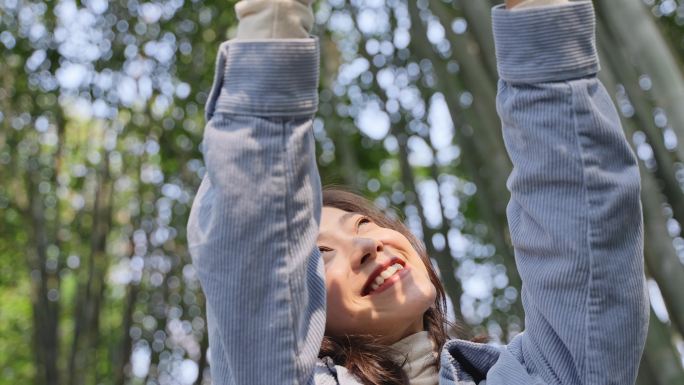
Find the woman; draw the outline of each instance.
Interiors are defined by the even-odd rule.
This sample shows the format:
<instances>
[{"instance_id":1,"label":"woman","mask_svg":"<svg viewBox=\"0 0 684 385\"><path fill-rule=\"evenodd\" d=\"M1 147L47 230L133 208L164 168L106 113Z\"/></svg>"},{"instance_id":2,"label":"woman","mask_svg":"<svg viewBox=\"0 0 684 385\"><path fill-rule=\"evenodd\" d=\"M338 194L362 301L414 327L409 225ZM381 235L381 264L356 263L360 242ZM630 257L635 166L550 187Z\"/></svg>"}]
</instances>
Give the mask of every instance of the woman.
<instances>
[{"instance_id":1,"label":"woman","mask_svg":"<svg viewBox=\"0 0 684 385\"><path fill-rule=\"evenodd\" d=\"M400 224L390 221L359 198L340 192L327 192L322 200L311 129L317 103L318 43L308 35L313 19L307 0L243 1L235 6L240 20L237 38L221 45L214 86L208 102L204 147L207 172L196 197L188 226L189 246L206 296L213 382L220 384L354 384L365 383L470 384L485 380L488 385L517 384L633 384L646 334L648 310L643 274L642 227L637 163L621 130L618 115L596 76L599 67L594 44L594 15L591 1L529 0L518 6L515 0L493 10L493 23L500 78L497 99L506 147L514 167L508 182L511 198L507 212L516 261L521 277L526 330L502 348L454 339L445 341L441 287L419 243ZM438 353L438 364L428 365Z\"/></svg>"}]
</instances>

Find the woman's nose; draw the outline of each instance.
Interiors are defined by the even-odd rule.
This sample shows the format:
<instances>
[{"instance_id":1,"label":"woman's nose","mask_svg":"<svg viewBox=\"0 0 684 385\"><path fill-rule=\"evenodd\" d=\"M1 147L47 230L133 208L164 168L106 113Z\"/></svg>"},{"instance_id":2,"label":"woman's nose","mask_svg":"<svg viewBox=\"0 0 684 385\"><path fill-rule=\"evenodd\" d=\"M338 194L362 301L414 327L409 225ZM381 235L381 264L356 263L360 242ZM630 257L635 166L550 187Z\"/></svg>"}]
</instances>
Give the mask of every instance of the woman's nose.
<instances>
[{"instance_id":1,"label":"woman's nose","mask_svg":"<svg viewBox=\"0 0 684 385\"><path fill-rule=\"evenodd\" d=\"M357 249L355 253L354 263L356 266L354 267L361 267L366 263L377 258L378 253L383 252L383 244L378 240L373 239L369 238L356 238L354 243L356 243Z\"/></svg>"}]
</instances>

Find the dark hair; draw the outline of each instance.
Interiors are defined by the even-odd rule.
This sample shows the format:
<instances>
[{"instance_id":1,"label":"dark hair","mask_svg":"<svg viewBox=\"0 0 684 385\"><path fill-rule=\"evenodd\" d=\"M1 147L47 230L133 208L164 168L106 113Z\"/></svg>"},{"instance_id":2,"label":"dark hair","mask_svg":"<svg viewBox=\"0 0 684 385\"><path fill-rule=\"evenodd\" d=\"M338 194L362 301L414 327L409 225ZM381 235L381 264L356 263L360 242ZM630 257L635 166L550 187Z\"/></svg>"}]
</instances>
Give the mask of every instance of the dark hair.
<instances>
[{"instance_id":1,"label":"dark hair","mask_svg":"<svg viewBox=\"0 0 684 385\"><path fill-rule=\"evenodd\" d=\"M434 345L437 354L449 337L447 333L448 322L446 316L446 295L440 280L434 270L423 243L413 235L401 221L387 216L372 203L363 197L354 193L335 187L323 190L323 206L336 208L348 212L356 212L367 216L379 226L397 231L406 237L417 252L426 268L430 279L436 289L437 295L434 303L425 313L423 319L423 325ZM403 364L398 363L392 358L394 353L372 336L355 335L335 336L325 335L319 353L319 357L330 357L336 364L346 368L365 384L381 385L404 385L409 383L402 369ZM439 366L439 357L432 363L438 370Z\"/></svg>"}]
</instances>

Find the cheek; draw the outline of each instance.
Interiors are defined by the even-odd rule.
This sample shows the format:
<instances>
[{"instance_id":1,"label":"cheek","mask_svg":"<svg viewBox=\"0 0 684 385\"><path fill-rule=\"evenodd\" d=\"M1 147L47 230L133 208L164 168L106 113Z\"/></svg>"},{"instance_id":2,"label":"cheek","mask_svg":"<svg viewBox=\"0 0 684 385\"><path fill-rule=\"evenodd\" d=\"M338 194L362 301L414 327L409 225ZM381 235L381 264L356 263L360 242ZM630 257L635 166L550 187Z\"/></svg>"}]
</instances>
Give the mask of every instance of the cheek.
<instances>
[{"instance_id":1,"label":"cheek","mask_svg":"<svg viewBox=\"0 0 684 385\"><path fill-rule=\"evenodd\" d=\"M326 270L326 289L327 293L326 316L326 333L339 334L349 333L350 326L354 324L354 319L353 315L357 311L351 298L350 293L347 292L349 284L348 280L344 274L329 270Z\"/></svg>"},{"instance_id":2,"label":"cheek","mask_svg":"<svg viewBox=\"0 0 684 385\"><path fill-rule=\"evenodd\" d=\"M425 302L426 310L435 302L437 295L437 291L434 285L430 280L428 276L426 275L424 280L420 286L420 290L423 298Z\"/></svg>"},{"instance_id":3,"label":"cheek","mask_svg":"<svg viewBox=\"0 0 684 385\"><path fill-rule=\"evenodd\" d=\"M325 277L326 285L327 305L328 313L333 312L342 313L345 307L344 294L344 288L347 286L346 281L343 276L326 271Z\"/></svg>"},{"instance_id":4,"label":"cheek","mask_svg":"<svg viewBox=\"0 0 684 385\"><path fill-rule=\"evenodd\" d=\"M420 258L417 256L410 256L408 261L413 269L413 273L415 285L414 290L408 290L407 295L409 301L414 302L420 306L424 306L426 311L433 304L437 296L437 291L429 276L427 269Z\"/></svg>"},{"instance_id":5,"label":"cheek","mask_svg":"<svg viewBox=\"0 0 684 385\"><path fill-rule=\"evenodd\" d=\"M360 290L362 283L353 280L353 275L346 264L335 261L328 265L325 270L326 290L326 334L338 335L377 332L373 326L378 317L377 309L374 309L373 304L363 299L355 290Z\"/></svg>"}]
</instances>

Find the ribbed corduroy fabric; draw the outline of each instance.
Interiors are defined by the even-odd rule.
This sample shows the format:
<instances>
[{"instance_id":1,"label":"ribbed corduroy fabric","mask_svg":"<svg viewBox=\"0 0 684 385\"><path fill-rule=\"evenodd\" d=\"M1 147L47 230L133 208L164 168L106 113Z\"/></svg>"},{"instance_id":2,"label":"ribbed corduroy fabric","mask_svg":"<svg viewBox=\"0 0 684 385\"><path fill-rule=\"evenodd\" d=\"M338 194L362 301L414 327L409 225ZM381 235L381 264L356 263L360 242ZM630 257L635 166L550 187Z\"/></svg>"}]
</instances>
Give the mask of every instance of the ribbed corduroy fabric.
<instances>
[{"instance_id":1,"label":"ribbed corduroy fabric","mask_svg":"<svg viewBox=\"0 0 684 385\"><path fill-rule=\"evenodd\" d=\"M501 79L508 82L526 83L563 80L577 78L597 73L599 69L594 39L595 17L592 5L584 1L573 1L565 4L512 11L506 10L502 5L494 8L492 14L498 72Z\"/></svg>"},{"instance_id":2,"label":"ribbed corduroy fabric","mask_svg":"<svg viewBox=\"0 0 684 385\"><path fill-rule=\"evenodd\" d=\"M225 63L225 71L218 71L217 101L209 100L207 115L211 117L205 128L203 144L207 173L196 196L188 226L189 247L207 300L212 375L216 384L300 384L309 381L316 362L325 323L323 268L320 258L314 254L321 205L320 184L315 162L311 117L317 103L318 47L314 38L301 41L232 41L222 46L218 63Z\"/></svg>"},{"instance_id":3,"label":"ribbed corduroy fabric","mask_svg":"<svg viewBox=\"0 0 684 385\"><path fill-rule=\"evenodd\" d=\"M291 116L309 116L315 113L317 106L317 89L319 60L317 39L264 39L262 40L234 40L225 45L220 54L225 55L225 70L221 94L216 103L216 112L220 113L276 117ZM264 60L275 60L271 63L265 65ZM265 51L268 56L261 54Z\"/></svg>"},{"instance_id":4,"label":"ribbed corduroy fabric","mask_svg":"<svg viewBox=\"0 0 684 385\"><path fill-rule=\"evenodd\" d=\"M471 384L485 378L488 385L571 384L633 384L645 340L648 312L643 273L642 230L638 165L623 134L612 100L595 76L599 66L594 47L594 13L590 1L579 1L556 7L533 8L511 12L495 7L493 17L500 77L497 100L506 147L514 167L507 185L512 193L507 214L519 272L523 280L522 298L526 315L526 330L504 348L456 340L449 341L441 352L440 384ZM315 163L312 118L317 103L318 49L315 39L226 42L220 49L215 83L208 102L204 146L206 173L195 200L188 225L189 246L207 301L212 377L215 384L359 384L348 372L328 359L317 359L325 323L325 293L323 269L315 244L320 214L320 183Z\"/></svg>"}]
</instances>

